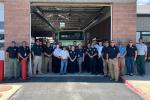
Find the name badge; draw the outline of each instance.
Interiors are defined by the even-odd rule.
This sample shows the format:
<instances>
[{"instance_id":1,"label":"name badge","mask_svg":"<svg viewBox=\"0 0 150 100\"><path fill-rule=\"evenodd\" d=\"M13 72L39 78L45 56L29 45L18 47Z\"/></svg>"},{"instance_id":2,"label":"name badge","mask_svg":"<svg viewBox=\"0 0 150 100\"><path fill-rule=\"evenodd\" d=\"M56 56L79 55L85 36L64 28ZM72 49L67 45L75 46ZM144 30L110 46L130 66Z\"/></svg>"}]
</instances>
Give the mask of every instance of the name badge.
<instances>
[{"instance_id":1,"label":"name badge","mask_svg":"<svg viewBox=\"0 0 150 100\"><path fill-rule=\"evenodd\" d=\"M26 56L28 54L25 53L24 55Z\"/></svg>"}]
</instances>

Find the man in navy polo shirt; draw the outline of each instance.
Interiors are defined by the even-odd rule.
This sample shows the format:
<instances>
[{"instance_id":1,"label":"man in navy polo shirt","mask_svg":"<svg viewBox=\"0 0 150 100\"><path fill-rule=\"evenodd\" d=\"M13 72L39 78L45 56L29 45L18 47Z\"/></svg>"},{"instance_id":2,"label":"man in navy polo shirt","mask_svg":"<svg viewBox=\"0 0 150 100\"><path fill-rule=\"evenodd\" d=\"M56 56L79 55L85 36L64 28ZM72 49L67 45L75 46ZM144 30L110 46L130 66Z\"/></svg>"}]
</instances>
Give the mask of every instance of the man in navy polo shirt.
<instances>
[{"instance_id":1,"label":"man in navy polo shirt","mask_svg":"<svg viewBox=\"0 0 150 100\"><path fill-rule=\"evenodd\" d=\"M52 61L53 47L49 44L51 43L47 42L44 52L45 60L45 65L43 69L45 69L43 71L45 72L43 73L52 72Z\"/></svg>"},{"instance_id":2,"label":"man in navy polo shirt","mask_svg":"<svg viewBox=\"0 0 150 100\"><path fill-rule=\"evenodd\" d=\"M32 75L32 68L30 68L30 66L28 66L28 63L29 63L30 49L29 46L28 47L26 41L24 41L22 42L22 46L20 46L18 50L19 59L21 62L22 60L26 60L27 63L27 71L28 73L27 74L28 76L31 76ZM22 66L20 66L21 68L20 69L22 68ZM21 71L21 70L20 71Z\"/></svg>"},{"instance_id":3,"label":"man in navy polo shirt","mask_svg":"<svg viewBox=\"0 0 150 100\"><path fill-rule=\"evenodd\" d=\"M17 66L18 60L17 62L18 58L18 46L17 48L16 43L17 42L13 41L11 42L11 46L8 47L6 51L6 57L8 60L9 64L8 77L9 78L15 77L13 78L17 79L19 75L18 74L18 64ZM13 74L14 72L14 76Z\"/></svg>"},{"instance_id":4,"label":"man in navy polo shirt","mask_svg":"<svg viewBox=\"0 0 150 100\"><path fill-rule=\"evenodd\" d=\"M97 52L98 54L96 47L95 49L94 44L93 42L91 46L87 51L87 53L89 57L89 65L91 69L92 73L93 74L97 74L96 68L97 58L96 60Z\"/></svg>"},{"instance_id":5,"label":"man in navy polo shirt","mask_svg":"<svg viewBox=\"0 0 150 100\"><path fill-rule=\"evenodd\" d=\"M35 75L38 69L38 74L42 74L41 68L42 66L42 57L43 49L41 45L40 46L40 41L38 40L36 40L36 44L34 46L33 44L32 51L33 56L34 66L33 72Z\"/></svg>"},{"instance_id":6,"label":"man in navy polo shirt","mask_svg":"<svg viewBox=\"0 0 150 100\"><path fill-rule=\"evenodd\" d=\"M108 61L109 68L111 79L112 80L118 81L119 79L119 68L118 63L119 53L120 55L119 50L117 46L115 46L115 43L112 39L109 49L108 53L109 63Z\"/></svg>"}]
</instances>

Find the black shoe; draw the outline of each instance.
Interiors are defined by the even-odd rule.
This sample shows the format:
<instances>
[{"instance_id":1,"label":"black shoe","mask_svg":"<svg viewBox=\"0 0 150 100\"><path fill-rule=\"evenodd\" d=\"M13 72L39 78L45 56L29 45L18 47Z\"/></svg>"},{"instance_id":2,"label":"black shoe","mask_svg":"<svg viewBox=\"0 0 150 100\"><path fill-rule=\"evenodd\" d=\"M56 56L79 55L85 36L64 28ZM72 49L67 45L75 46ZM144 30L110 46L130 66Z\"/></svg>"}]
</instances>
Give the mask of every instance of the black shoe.
<instances>
[{"instance_id":1,"label":"black shoe","mask_svg":"<svg viewBox=\"0 0 150 100\"><path fill-rule=\"evenodd\" d=\"M60 75L63 75L63 73L60 73Z\"/></svg>"}]
</instances>

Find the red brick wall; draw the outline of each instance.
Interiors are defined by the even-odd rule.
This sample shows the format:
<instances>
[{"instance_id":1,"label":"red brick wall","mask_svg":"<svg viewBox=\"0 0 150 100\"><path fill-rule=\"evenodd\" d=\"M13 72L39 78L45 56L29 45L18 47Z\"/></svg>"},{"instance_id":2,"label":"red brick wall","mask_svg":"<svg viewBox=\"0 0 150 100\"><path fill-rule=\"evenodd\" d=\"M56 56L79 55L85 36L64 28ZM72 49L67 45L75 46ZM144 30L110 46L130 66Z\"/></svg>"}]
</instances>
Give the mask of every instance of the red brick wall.
<instances>
[{"instance_id":1,"label":"red brick wall","mask_svg":"<svg viewBox=\"0 0 150 100\"><path fill-rule=\"evenodd\" d=\"M132 39L134 41L136 41L136 4L134 3L130 3L132 4L113 4L112 7L113 8L112 11L112 16L113 14L112 21L112 34L113 32L112 37L114 40L122 40L126 41Z\"/></svg>"},{"instance_id":2,"label":"red brick wall","mask_svg":"<svg viewBox=\"0 0 150 100\"><path fill-rule=\"evenodd\" d=\"M5 47L8 47L11 41L15 40L18 44L19 43L22 41L27 41L29 44L30 34L30 5L28 0L4 0L4 5L5 21L4 27L5 31Z\"/></svg>"}]
</instances>

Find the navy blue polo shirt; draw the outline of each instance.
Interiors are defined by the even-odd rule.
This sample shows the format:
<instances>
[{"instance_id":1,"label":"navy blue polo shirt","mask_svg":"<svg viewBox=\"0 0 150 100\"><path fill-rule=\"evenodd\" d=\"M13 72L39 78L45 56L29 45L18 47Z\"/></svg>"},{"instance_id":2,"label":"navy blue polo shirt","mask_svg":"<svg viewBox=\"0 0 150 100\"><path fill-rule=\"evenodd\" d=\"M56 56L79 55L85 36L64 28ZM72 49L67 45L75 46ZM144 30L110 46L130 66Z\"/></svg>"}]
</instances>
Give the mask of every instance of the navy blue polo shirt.
<instances>
[{"instance_id":1,"label":"navy blue polo shirt","mask_svg":"<svg viewBox=\"0 0 150 100\"><path fill-rule=\"evenodd\" d=\"M90 55L91 56L92 56L96 53L97 54L98 53L96 48L88 48L87 51Z\"/></svg>"},{"instance_id":2,"label":"navy blue polo shirt","mask_svg":"<svg viewBox=\"0 0 150 100\"><path fill-rule=\"evenodd\" d=\"M19 47L18 51L24 59L26 57L30 54L30 49L27 45L26 47L20 46L22 47Z\"/></svg>"},{"instance_id":3,"label":"navy blue polo shirt","mask_svg":"<svg viewBox=\"0 0 150 100\"><path fill-rule=\"evenodd\" d=\"M32 50L33 51L35 56L41 56L41 55L43 51L43 50L42 46L38 45L34 44L36 45L33 45Z\"/></svg>"},{"instance_id":4,"label":"navy blue polo shirt","mask_svg":"<svg viewBox=\"0 0 150 100\"><path fill-rule=\"evenodd\" d=\"M43 52L44 52L47 46L45 45L47 44L42 44L42 46Z\"/></svg>"},{"instance_id":5,"label":"navy blue polo shirt","mask_svg":"<svg viewBox=\"0 0 150 100\"><path fill-rule=\"evenodd\" d=\"M113 59L117 57L117 55L119 52L119 48L116 46L111 47L113 46L109 46L109 48L108 55L109 59Z\"/></svg>"},{"instance_id":6,"label":"navy blue polo shirt","mask_svg":"<svg viewBox=\"0 0 150 100\"><path fill-rule=\"evenodd\" d=\"M107 59L106 55L107 55L109 51L109 47L105 47L105 45L102 49L103 58L106 59Z\"/></svg>"},{"instance_id":7,"label":"navy blue polo shirt","mask_svg":"<svg viewBox=\"0 0 150 100\"><path fill-rule=\"evenodd\" d=\"M85 46L83 48L84 53L86 53L86 52L88 48L89 47Z\"/></svg>"},{"instance_id":8,"label":"navy blue polo shirt","mask_svg":"<svg viewBox=\"0 0 150 100\"><path fill-rule=\"evenodd\" d=\"M45 47L45 48L44 52L48 54L49 55L51 55L52 54L54 50L53 51L53 47ZM46 56L46 55L45 54L45 56Z\"/></svg>"},{"instance_id":9,"label":"navy blue polo shirt","mask_svg":"<svg viewBox=\"0 0 150 100\"><path fill-rule=\"evenodd\" d=\"M73 59L77 56L77 52L75 51L70 50L69 53L69 54L71 58L72 59Z\"/></svg>"},{"instance_id":10,"label":"navy blue polo shirt","mask_svg":"<svg viewBox=\"0 0 150 100\"><path fill-rule=\"evenodd\" d=\"M135 51L137 50L136 46L132 45L131 48L128 44L126 48L127 55L126 53L126 57L131 57L135 56Z\"/></svg>"},{"instance_id":11,"label":"navy blue polo shirt","mask_svg":"<svg viewBox=\"0 0 150 100\"><path fill-rule=\"evenodd\" d=\"M83 57L84 51L84 49L80 48L82 49L78 49L76 50L77 52L78 57Z\"/></svg>"},{"instance_id":12,"label":"navy blue polo shirt","mask_svg":"<svg viewBox=\"0 0 150 100\"><path fill-rule=\"evenodd\" d=\"M8 47L6 51L7 52L9 53L9 58L18 58L18 47Z\"/></svg>"}]
</instances>

